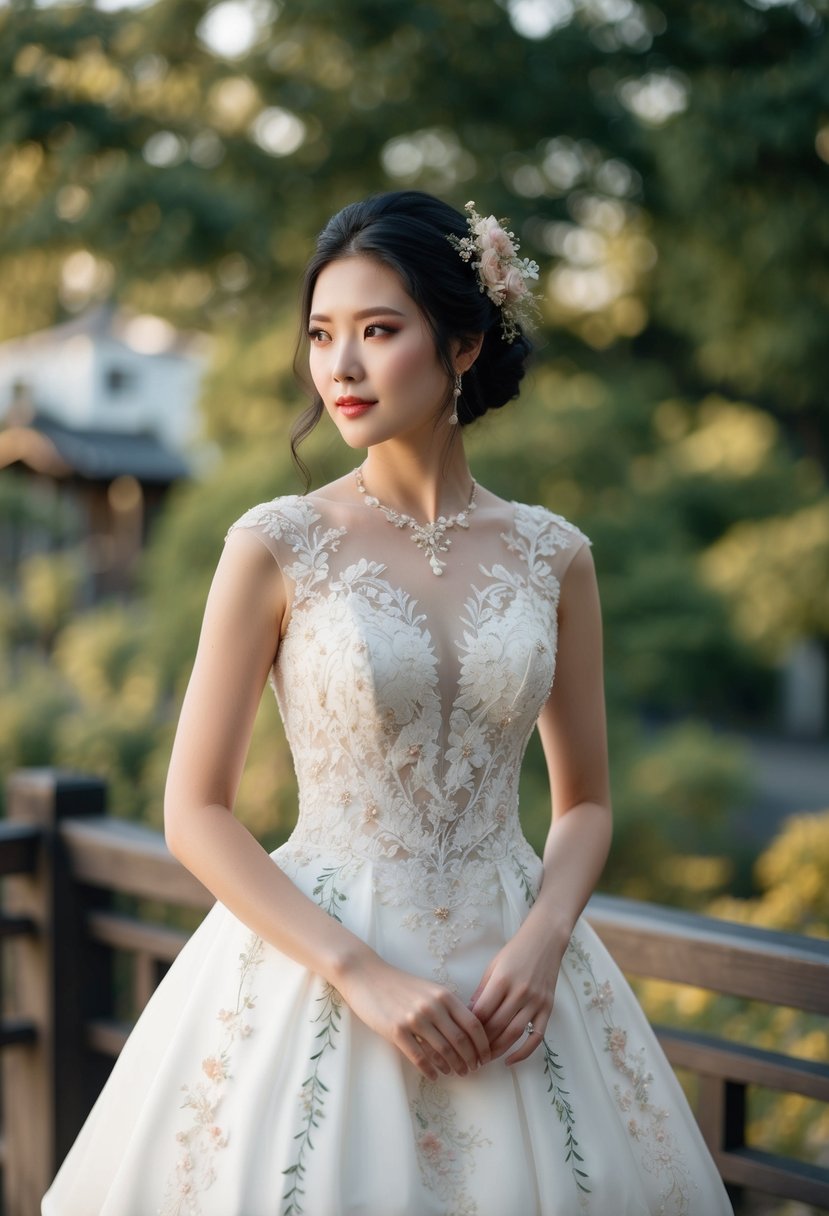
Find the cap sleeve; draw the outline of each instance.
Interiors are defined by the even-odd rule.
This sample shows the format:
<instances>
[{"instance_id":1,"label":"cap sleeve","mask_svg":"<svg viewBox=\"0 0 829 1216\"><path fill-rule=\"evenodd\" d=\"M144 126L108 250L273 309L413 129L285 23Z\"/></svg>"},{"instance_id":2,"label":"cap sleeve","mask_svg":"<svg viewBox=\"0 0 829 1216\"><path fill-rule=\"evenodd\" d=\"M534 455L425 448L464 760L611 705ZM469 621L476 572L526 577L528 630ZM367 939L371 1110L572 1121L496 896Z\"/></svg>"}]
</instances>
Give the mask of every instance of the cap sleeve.
<instances>
[{"instance_id":1,"label":"cap sleeve","mask_svg":"<svg viewBox=\"0 0 829 1216\"><path fill-rule=\"evenodd\" d=\"M531 578L539 585L546 586L550 592L556 595L569 566L576 555L585 545L591 546L592 542L581 529L561 515L553 512L542 506L529 506L517 503L514 539L527 562Z\"/></svg>"},{"instance_id":2,"label":"cap sleeve","mask_svg":"<svg viewBox=\"0 0 829 1216\"><path fill-rule=\"evenodd\" d=\"M226 542L235 531L242 529L252 532L271 553L285 578L293 584L293 598L296 603L310 595L317 584L328 577L329 556L338 548L344 529L326 528L318 512L301 496L294 495L281 497L252 507L231 525L225 537Z\"/></svg>"}]
</instances>

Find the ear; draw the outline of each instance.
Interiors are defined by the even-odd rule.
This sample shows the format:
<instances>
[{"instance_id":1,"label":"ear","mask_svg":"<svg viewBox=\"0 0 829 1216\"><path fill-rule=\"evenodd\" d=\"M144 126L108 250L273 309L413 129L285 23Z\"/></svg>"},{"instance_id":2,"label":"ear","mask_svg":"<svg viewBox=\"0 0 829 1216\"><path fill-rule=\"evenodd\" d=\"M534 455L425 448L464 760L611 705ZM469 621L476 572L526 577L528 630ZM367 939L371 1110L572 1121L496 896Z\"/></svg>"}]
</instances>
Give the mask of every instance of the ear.
<instances>
[{"instance_id":1,"label":"ear","mask_svg":"<svg viewBox=\"0 0 829 1216\"><path fill-rule=\"evenodd\" d=\"M456 371L463 374L469 370L479 355L483 343L484 333L465 335L454 340L452 347L452 357Z\"/></svg>"}]
</instances>

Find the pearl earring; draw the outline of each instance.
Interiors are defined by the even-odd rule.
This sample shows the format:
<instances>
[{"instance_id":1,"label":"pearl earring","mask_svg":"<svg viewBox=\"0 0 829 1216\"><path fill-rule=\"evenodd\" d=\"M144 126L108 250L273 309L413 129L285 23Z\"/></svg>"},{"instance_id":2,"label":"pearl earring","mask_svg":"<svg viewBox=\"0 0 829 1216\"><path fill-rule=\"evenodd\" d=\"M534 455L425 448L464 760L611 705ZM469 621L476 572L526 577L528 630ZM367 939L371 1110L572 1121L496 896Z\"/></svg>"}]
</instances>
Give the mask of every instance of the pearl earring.
<instances>
[{"instance_id":1,"label":"pearl earring","mask_svg":"<svg viewBox=\"0 0 829 1216\"><path fill-rule=\"evenodd\" d=\"M456 371L454 380L453 395L454 400L453 411L449 419L449 425L457 425L459 420L458 415L458 401L462 392L462 374Z\"/></svg>"}]
</instances>

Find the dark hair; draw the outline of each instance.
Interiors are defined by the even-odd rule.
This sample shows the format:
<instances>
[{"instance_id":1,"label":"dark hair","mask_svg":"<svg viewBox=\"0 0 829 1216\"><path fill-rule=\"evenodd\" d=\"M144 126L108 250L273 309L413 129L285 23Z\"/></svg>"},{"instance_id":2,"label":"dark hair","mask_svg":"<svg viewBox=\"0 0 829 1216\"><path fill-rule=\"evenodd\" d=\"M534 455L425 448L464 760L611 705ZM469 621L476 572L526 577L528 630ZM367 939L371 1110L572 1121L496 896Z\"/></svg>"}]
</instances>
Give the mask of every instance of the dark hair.
<instances>
[{"instance_id":1,"label":"dark hair","mask_svg":"<svg viewBox=\"0 0 829 1216\"><path fill-rule=\"evenodd\" d=\"M318 237L315 252L305 270L301 299L301 330L295 366L298 375L314 290L320 272L332 261L357 254L372 257L397 272L405 288L423 314L433 334L438 356L445 366L450 383L455 371L451 356L451 341L484 334L482 349L471 369L465 374L458 409L459 425L467 425L491 409L498 409L517 396L531 344L521 329L510 343L503 339L500 310L481 289L477 272L463 260L447 238L451 234L459 238L469 235L466 219L459 211L429 194L417 191L396 191L376 195L347 206L333 216ZM315 390L312 404L297 421L292 432L291 451L306 480L308 472L296 450L317 424L325 407ZM447 390L447 407L452 396Z\"/></svg>"}]
</instances>

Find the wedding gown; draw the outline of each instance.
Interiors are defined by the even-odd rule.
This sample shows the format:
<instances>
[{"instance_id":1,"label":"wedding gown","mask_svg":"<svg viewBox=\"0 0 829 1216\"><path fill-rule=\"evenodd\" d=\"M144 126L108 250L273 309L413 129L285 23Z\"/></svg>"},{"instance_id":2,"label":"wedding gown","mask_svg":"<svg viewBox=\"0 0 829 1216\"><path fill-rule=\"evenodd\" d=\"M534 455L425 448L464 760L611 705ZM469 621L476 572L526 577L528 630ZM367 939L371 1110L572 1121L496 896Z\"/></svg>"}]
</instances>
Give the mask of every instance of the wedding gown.
<instances>
[{"instance_id":1,"label":"wedding gown","mask_svg":"<svg viewBox=\"0 0 829 1216\"><path fill-rule=\"evenodd\" d=\"M544 1043L528 1059L509 1069L500 1058L469 1076L426 1081L392 1045L359 1022L330 985L254 935L217 903L180 954L143 1013L42 1206L43 1216L650 1216L726 1216L732 1209L684 1096L632 992L593 931L580 919L564 959ZM439 578L410 534L358 499L348 505L316 495L284 497L253 508L232 527L253 531L278 562L292 600L290 621L271 676L294 759L300 791L297 829L272 857L305 893L397 967L442 982L467 1002L490 960L521 924L540 887L542 864L521 833L517 806L519 769L525 746L555 676L558 595L568 564L587 539L574 525L544 509L491 499L456 529Z\"/></svg>"}]
</instances>

